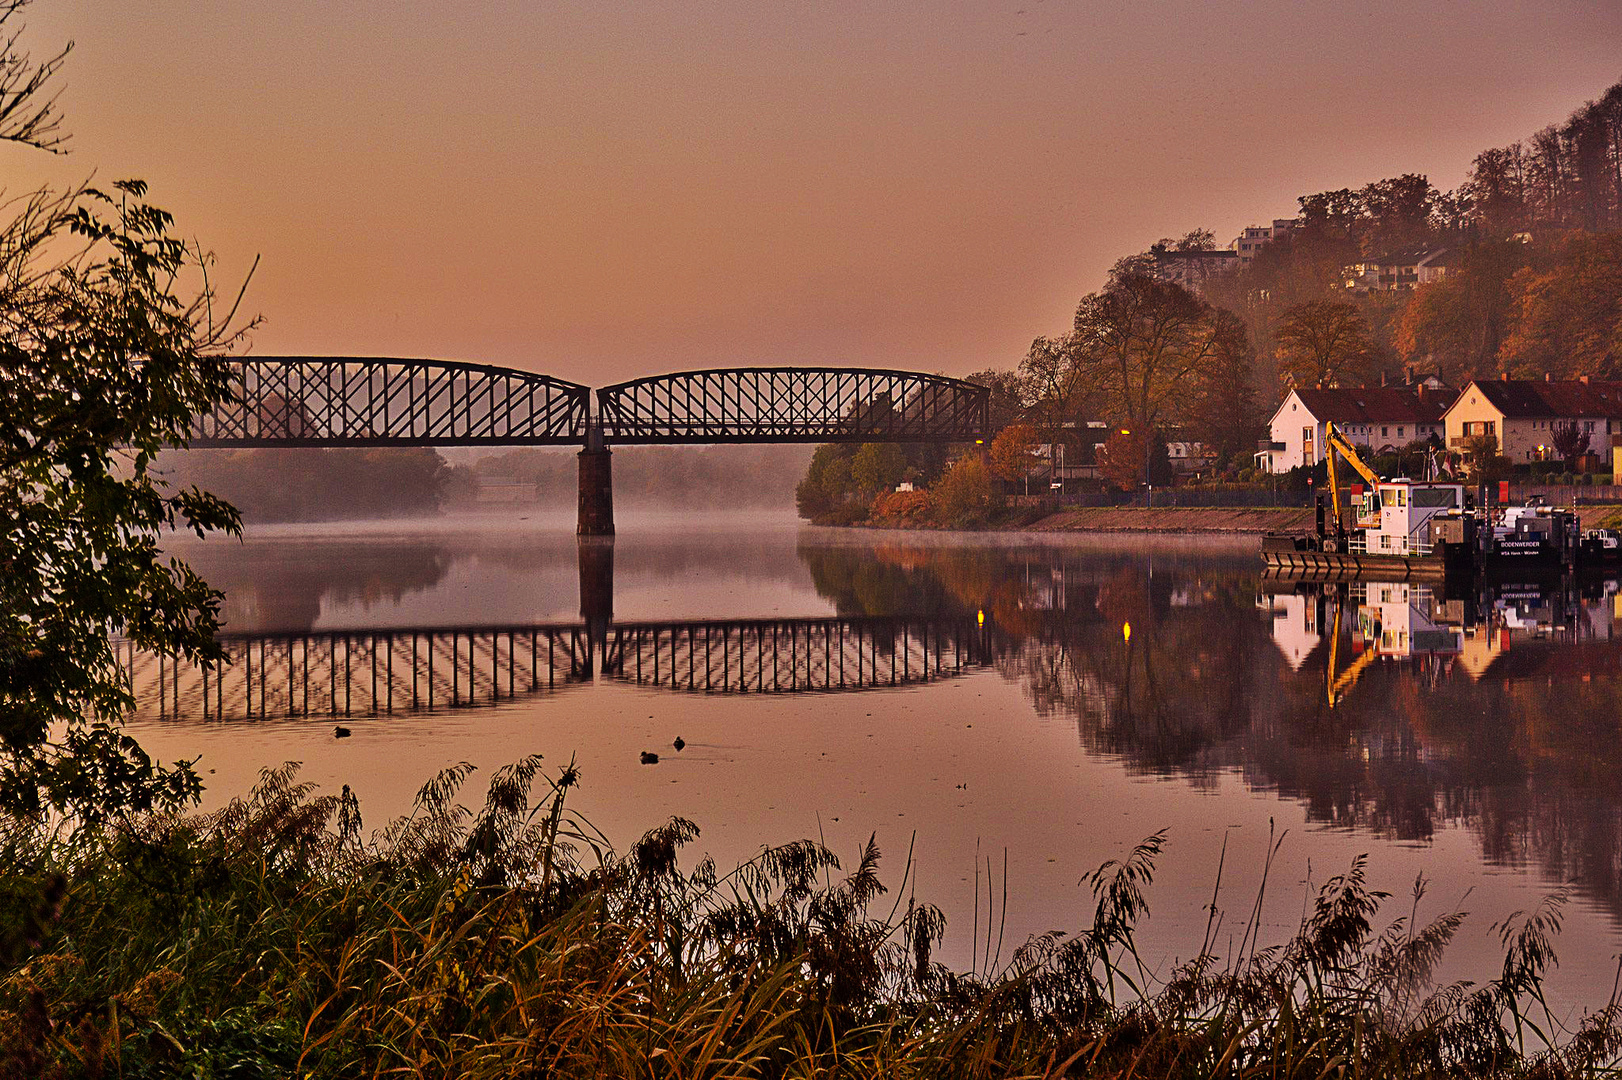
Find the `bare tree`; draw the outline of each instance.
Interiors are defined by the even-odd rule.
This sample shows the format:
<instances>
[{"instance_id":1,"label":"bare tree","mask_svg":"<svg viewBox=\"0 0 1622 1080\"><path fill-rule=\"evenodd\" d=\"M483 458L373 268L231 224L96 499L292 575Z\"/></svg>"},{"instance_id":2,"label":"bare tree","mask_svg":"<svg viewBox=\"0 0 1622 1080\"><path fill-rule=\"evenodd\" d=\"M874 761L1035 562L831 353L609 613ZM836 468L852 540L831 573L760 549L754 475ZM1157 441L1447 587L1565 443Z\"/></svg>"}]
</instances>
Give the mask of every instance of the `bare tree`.
<instances>
[{"instance_id":1,"label":"bare tree","mask_svg":"<svg viewBox=\"0 0 1622 1080\"><path fill-rule=\"evenodd\" d=\"M56 108L56 96L46 96L46 87L62 65L73 46L71 42L49 59L38 63L18 44L23 28L19 14L32 0L0 0L0 141L15 142L58 153L62 151L67 137L59 132L60 116Z\"/></svg>"}]
</instances>

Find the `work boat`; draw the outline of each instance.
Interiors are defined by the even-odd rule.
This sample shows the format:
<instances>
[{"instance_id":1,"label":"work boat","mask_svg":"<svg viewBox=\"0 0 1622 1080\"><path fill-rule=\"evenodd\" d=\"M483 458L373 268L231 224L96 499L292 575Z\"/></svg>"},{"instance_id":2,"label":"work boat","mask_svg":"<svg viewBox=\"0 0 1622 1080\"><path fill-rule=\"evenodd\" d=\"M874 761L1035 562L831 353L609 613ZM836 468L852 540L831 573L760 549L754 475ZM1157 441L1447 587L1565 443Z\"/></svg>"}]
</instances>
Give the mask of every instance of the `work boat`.
<instances>
[{"instance_id":1,"label":"work boat","mask_svg":"<svg viewBox=\"0 0 1622 1080\"><path fill-rule=\"evenodd\" d=\"M1505 507L1492 525L1490 536L1483 536L1481 562L1485 569L1497 571L1524 568L1559 570L1576 564L1582 544L1579 524L1574 511L1550 508L1539 498L1520 506Z\"/></svg>"},{"instance_id":2,"label":"work boat","mask_svg":"<svg viewBox=\"0 0 1622 1080\"><path fill-rule=\"evenodd\" d=\"M1324 425L1329 507L1320 495L1316 533L1308 536L1272 535L1262 538L1262 556L1269 569L1286 576L1331 579L1377 577L1387 580L1445 577L1449 569L1472 564L1476 543L1475 520L1465 509L1465 486L1449 482L1417 481L1404 476L1384 481L1360 459L1356 450L1330 422ZM1350 507L1345 503L1337 474L1340 459L1367 482L1350 490ZM1333 513L1326 522L1325 509Z\"/></svg>"},{"instance_id":3,"label":"work boat","mask_svg":"<svg viewBox=\"0 0 1622 1080\"><path fill-rule=\"evenodd\" d=\"M1319 578L1379 578L1384 580L1441 579L1452 569L1467 568L1473 561L1475 538L1474 518L1465 510L1465 488L1462 484L1421 481L1401 477L1350 490L1354 529L1342 526L1343 513L1336 498L1335 525L1322 527L1317 536L1268 536L1263 539L1263 557L1268 567L1289 575Z\"/></svg>"}]
</instances>

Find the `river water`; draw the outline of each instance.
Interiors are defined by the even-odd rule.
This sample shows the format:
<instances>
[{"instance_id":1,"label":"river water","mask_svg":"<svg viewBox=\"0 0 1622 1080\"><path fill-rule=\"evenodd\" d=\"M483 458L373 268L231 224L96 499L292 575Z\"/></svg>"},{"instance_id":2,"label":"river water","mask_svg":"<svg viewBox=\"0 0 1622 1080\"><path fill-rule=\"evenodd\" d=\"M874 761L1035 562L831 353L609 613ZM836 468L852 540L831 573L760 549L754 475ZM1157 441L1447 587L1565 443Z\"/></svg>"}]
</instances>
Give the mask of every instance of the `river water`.
<instances>
[{"instance_id":1,"label":"river water","mask_svg":"<svg viewBox=\"0 0 1622 1080\"><path fill-rule=\"evenodd\" d=\"M1486 981L1502 958L1494 925L1562 890L1568 897L1555 990L1566 1015L1601 1006L1611 993L1622 945L1622 744L1618 738L1622 618L1613 583L1511 583L1459 596L1390 582L1313 592L1262 579L1254 538L963 536L811 529L786 518L628 518L615 544L579 548L565 518L512 517L254 529L245 541L175 541L173 549L225 592L232 668L222 680L132 657L141 708L131 730L159 758L200 757L211 806L247 791L262 767L292 760L327 792L350 784L371 828L408 809L419 785L444 766L471 761L483 775L528 753L582 771L571 805L621 848L674 814L702 827L688 864L707 851L726 867L771 844L818 836L852 865L868 836L877 835L887 884L916 897L939 905L950 919L942 959L962 969L1002 963L1029 934L1085 926L1093 910L1084 875L1160 829L1168 838L1151 895L1145 954L1168 966L1198 948L1216 895L1219 951L1238 937L1260 889L1267 851L1277 849L1261 905L1266 940L1287 937L1316 888L1366 852L1370 883L1394 894L1386 918L1409 914L1416 878L1429 882L1418 916L1469 911L1442 975Z\"/></svg>"}]
</instances>

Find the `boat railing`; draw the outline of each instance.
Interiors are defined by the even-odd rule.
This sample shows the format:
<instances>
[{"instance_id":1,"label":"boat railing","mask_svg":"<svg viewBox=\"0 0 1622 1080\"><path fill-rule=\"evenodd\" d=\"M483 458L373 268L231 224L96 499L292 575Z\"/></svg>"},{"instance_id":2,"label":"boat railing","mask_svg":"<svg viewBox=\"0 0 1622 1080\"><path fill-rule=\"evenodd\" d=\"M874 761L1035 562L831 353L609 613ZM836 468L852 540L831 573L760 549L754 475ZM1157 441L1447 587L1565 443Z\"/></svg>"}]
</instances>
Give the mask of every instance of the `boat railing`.
<instances>
[{"instance_id":1,"label":"boat railing","mask_svg":"<svg viewBox=\"0 0 1622 1080\"><path fill-rule=\"evenodd\" d=\"M1368 534L1364 532L1357 532L1348 537L1347 548L1348 553L1402 556L1428 556L1434 553L1433 545L1427 541L1412 537L1395 537L1391 547L1370 548L1368 542Z\"/></svg>"}]
</instances>

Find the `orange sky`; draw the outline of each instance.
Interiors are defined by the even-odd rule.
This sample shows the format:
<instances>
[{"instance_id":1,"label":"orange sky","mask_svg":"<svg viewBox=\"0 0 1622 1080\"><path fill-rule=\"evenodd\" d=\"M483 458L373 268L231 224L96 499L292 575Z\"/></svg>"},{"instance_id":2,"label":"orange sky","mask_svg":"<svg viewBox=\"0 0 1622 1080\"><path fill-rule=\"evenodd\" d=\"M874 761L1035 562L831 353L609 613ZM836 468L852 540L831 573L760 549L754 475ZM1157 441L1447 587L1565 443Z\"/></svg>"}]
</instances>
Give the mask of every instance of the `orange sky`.
<instances>
[{"instance_id":1,"label":"orange sky","mask_svg":"<svg viewBox=\"0 0 1622 1080\"><path fill-rule=\"evenodd\" d=\"M1622 78L1622 10L1611 0L1528 2L1093 3L1081 0L933 3L460 0L35 0L24 41L38 55L74 39L61 97L73 153L63 160L0 147L0 173L12 193L42 181L140 176L234 278L263 256L246 305L265 316L254 351L442 357L527 367L595 385L681 367L758 363L845 363L963 372L1018 363L1032 336L1059 331L1116 257L1202 225L1226 241L1243 225L1293 213L1296 195L1416 170L1451 188L1478 150L1526 136Z\"/></svg>"}]
</instances>

